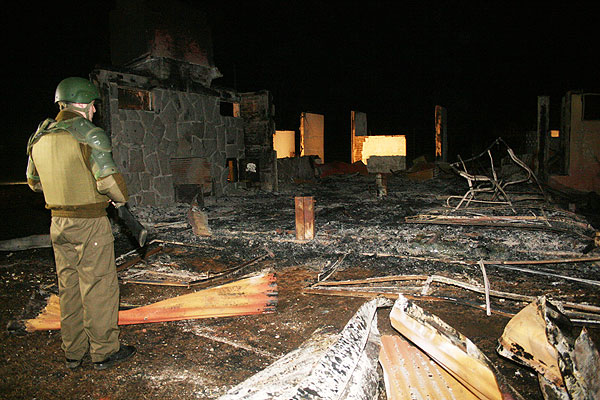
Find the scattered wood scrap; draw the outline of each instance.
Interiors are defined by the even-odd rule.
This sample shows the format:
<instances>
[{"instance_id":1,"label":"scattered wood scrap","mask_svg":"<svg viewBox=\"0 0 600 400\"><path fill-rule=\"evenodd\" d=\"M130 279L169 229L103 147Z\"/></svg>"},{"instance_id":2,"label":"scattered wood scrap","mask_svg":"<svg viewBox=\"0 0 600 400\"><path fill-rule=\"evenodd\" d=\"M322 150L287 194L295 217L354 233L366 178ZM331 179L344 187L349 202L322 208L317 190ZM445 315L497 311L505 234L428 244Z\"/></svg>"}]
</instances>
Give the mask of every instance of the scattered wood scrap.
<instances>
[{"instance_id":1,"label":"scattered wood scrap","mask_svg":"<svg viewBox=\"0 0 600 400\"><path fill-rule=\"evenodd\" d=\"M277 288L276 279L273 273L265 272L224 285L207 289L165 300L152 304L127 310L119 311L119 325L123 325L182 320L247 315L275 312L277 300ZM47 305L40 315L35 318L23 321L25 328L28 332L44 330L55 330L60 329L60 308L58 296L52 295L49 299Z\"/></svg>"},{"instance_id":2,"label":"scattered wood scrap","mask_svg":"<svg viewBox=\"0 0 600 400\"><path fill-rule=\"evenodd\" d=\"M303 290L307 294L374 298L380 296L395 300L400 293L411 300L446 301L453 302L475 307L484 310L488 310L492 313L511 317L516 314L494 308L487 302L483 305L478 304L445 296L431 294L431 284L436 283L456 287L495 298L511 300L521 302L531 302L535 300L535 296L524 295L515 293L493 290L488 287L475 285L441 275L395 275L391 276L376 277L357 280L335 281L326 281L318 282ZM568 316L575 318L574 322L600 323L600 307L592 305L562 301L558 302ZM396 286L356 286L386 283L388 282L397 282ZM400 286L406 282L412 283L424 281L423 285L415 286Z\"/></svg>"},{"instance_id":3,"label":"scattered wood scrap","mask_svg":"<svg viewBox=\"0 0 600 400\"><path fill-rule=\"evenodd\" d=\"M127 269L136 264L145 260L150 256L158 253L163 251L165 247L161 246L157 246L157 247L147 250L145 254L143 256L141 255L135 257L118 265L117 268L117 272L119 272Z\"/></svg>"},{"instance_id":4,"label":"scattered wood scrap","mask_svg":"<svg viewBox=\"0 0 600 400\"><path fill-rule=\"evenodd\" d=\"M325 265L321 272L318 274L317 279L319 281L324 281L326 280L336 272L341 265L347 254L345 254L340 257L339 257L337 261L333 263L329 262Z\"/></svg>"},{"instance_id":5,"label":"scattered wood scrap","mask_svg":"<svg viewBox=\"0 0 600 400\"><path fill-rule=\"evenodd\" d=\"M265 247L266 253L253 259L219 272L193 273L189 271L180 270L177 264L173 263L165 266L162 262L160 266L147 263L148 257L164 250L163 245L148 251L144 257L139 256L124 263L117 268L118 273L141 263L147 267L151 266L155 269L148 268L135 270L120 279L123 283L168 286L185 287L189 288L194 287L206 287L231 282L243 275L249 273L250 267L255 267L261 262L269 258L273 258L274 254Z\"/></svg>"},{"instance_id":6,"label":"scattered wood scrap","mask_svg":"<svg viewBox=\"0 0 600 400\"><path fill-rule=\"evenodd\" d=\"M594 231L590 225L575 221L566 221L563 219L540 216L519 215L511 216L468 216L446 215L431 215L423 214L418 215L405 217L405 222L411 224L459 225L464 226L473 226L495 228L509 228L529 230L541 230L562 233L573 233L590 240L594 238L583 232Z\"/></svg>"},{"instance_id":7,"label":"scattered wood scrap","mask_svg":"<svg viewBox=\"0 0 600 400\"><path fill-rule=\"evenodd\" d=\"M42 248L47 248L52 247L51 239L49 234L40 234L36 235L32 235L25 237L18 238L5 240L0 241L0 251L19 251L31 249Z\"/></svg>"}]
</instances>

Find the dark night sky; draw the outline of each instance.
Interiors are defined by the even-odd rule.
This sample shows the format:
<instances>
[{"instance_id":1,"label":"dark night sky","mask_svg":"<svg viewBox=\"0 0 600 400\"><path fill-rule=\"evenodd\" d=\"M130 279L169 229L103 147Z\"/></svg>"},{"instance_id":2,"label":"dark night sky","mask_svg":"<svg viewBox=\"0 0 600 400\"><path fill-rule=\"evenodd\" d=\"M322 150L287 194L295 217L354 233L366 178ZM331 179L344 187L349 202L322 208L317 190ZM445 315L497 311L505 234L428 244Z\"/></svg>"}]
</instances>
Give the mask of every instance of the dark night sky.
<instances>
[{"instance_id":1,"label":"dark night sky","mask_svg":"<svg viewBox=\"0 0 600 400\"><path fill-rule=\"evenodd\" d=\"M600 90L599 65L594 61L599 51L597 20L589 2L551 6L546 3L526 7L515 2L454 2L432 1L408 2L378 2L274 1L269 2L185 1L206 10L213 34L214 62L224 76L213 83L246 91L269 89L274 95L277 129L298 130L300 113L304 111L325 114L326 158L347 162L350 110L367 112L370 133L405 134L424 132L433 135L433 110L436 103L447 107L452 150L465 154L485 148L490 138L507 129L522 131L535 129L537 95L550 95L555 105L566 91L575 89ZM5 127L0 147L4 175L22 177L25 166L24 148L28 137L42 119L56 114L53 98L55 86L62 78L74 75L87 76L94 66L110 64L108 15L115 1L97 1L79 5L62 2L13 13L13 19L20 28L4 34L5 58L9 73L4 86L4 120L10 122Z\"/></svg>"}]
</instances>

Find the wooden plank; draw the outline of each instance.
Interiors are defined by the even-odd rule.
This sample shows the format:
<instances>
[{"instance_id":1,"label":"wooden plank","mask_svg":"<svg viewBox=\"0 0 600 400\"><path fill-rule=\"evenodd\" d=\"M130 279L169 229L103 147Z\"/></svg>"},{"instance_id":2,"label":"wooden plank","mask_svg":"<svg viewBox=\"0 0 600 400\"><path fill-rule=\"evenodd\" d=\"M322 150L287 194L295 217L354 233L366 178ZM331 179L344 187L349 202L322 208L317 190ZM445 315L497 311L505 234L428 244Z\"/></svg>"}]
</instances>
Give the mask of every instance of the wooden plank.
<instances>
[{"instance_id":1,"label":"wooden plank","mask_svg":"<svg viewBox=\"0 0 600 400\"><path fill-rule=\"evenodd\" d=\"M297 240L303 240L305 235L304 214L304 204L303 197L295 197L295 213L296 235Z\"/></svg>"}]
</instances>

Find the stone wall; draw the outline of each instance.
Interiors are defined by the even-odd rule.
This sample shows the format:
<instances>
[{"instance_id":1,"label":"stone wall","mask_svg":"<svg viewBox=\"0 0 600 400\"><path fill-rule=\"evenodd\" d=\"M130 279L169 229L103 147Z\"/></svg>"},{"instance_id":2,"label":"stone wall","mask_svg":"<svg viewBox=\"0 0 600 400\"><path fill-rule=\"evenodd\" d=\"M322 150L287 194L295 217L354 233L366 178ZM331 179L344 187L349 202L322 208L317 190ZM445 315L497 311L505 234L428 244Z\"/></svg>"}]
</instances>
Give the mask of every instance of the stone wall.
<instances>
[{"instance_id":1,"label":"stone wall","mask_svg":"<svg viewBox=\"0 0 600 400\"><path fill-rule=\"evenodd\" d=\"M172 159L196 158L202 159L210 164L210 194L220 196L236 185L227 181L229 171L226 160L233 158L237 160L244 158L244 123L241 118L220 115L220 93L207 90L197 92L181 91L153 86L157 82L136 75L100 70L94 74L103 95L103 122L113 144L113 156L128 185L131 205L169 205L176 202L175 181L171 165ZM120 88L126 88L131 92L139 91L141 97L148 96L149 100L138 107L129 107L119 100Z\"/></svg>"}]
</instances>

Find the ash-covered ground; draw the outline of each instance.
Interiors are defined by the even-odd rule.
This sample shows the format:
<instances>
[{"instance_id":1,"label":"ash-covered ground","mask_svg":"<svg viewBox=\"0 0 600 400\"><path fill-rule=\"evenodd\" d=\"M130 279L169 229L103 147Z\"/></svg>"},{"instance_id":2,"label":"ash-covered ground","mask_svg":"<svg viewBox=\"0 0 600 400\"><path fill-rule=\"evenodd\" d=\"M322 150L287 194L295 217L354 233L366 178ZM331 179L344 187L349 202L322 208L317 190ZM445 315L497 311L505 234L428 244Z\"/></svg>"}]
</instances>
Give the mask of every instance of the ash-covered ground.
<instances>
[{"instance_id":1,"label":"ash-covered ground","mask_svg":"<svg viewBox=\"0 0 600 400\"><path fill-rule=\"evenodd\" d=\"M439 275L482 288L483 284L482 268L476 262L482 260L492 290L535 297L545 295L556 301L600 305L597 261L550 263L546 261L599 256L593 244L594 230L584 215L566 211L566 205L531 200L516 202L513 206L485 205L458 210L446 207L447 196L464 194L468 185L461 178L445 175L426 181L412 181L402 174L387 174L387 196L378 196L374 175L351 174L297 183L280 183L278 193L245 188L225 197L207 197L198 206L183 203L170 207L138 207L131 210L149 230L148 247L138 251L126 232L114 221L115 247L119 265L137 257L145 259L120 271L122 304L132 306L144 305L200 289L195 287L132 283L137 278L159 277L188 282L207 272L222 271L266 255L249 270L271 269L277 277L279 295L275 313L258 315L122 326L122 342L136 345L139 352L131 361L103 373L92 369L88 358L81 369L73 372L65 369L58 331L35 332L17 336L3 329L0 353L5 365L0 375L0 398L163 399L215 398L303 343L318 328L329 326L340 331L366 298L303 293L326 267L338 265L329 281L398 275ZM496 355L495 348L509 317L528 303L491 297L492 316L486 316L484 295L455 286L431 284L428 295L417 303L469 337L490 359L526 399L542 399L534 373L530 370ZM34 317L42 307L44 297L56 290L52 251L48 247L21 251L0 252L1 322L5 328L10 321ZM1 187L6 220L1 239L47 233L49 217L39 196L25 192L29 189L22 185ZM315 203L315 239L307 241L296 240L294 200L296 196L313 196ZM364 290L418 294L423 282L391 283ZM189 222L192 212L207 216L209 236L196 236ZM386 316L390 309L381 309L378 320L382 334L394 332ZM599 323L579 322L587 326L597 346L600 336ZM531 260L528 264L502 264L498 261L516 261ZM577 315L579 321L590 321L585 315ZM149 254L159 245L164 251ZM380 399L386 397L382 385Z\"/></svg>"}]
</instances>

